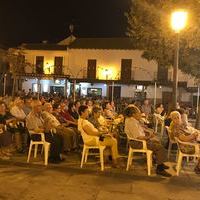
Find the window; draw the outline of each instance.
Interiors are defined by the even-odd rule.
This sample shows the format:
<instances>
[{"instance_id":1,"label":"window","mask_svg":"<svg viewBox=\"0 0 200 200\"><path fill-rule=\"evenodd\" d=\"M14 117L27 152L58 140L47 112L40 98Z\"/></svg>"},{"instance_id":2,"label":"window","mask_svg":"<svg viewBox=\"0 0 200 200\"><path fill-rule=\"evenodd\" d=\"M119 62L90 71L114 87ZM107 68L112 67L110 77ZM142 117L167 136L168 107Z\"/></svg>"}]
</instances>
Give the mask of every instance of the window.
<instances>
[{"instance_id":1,"label":"window","mask_svg":"<svg viewBox=\"0 0 200 200\"><path fill-rule=\"evenodd\" d=\"M96 79L96 60L94 59L90 59L88 60L87 73L87 78L90 79Z\"/></svg>"},{"instance_id":2,"label":"window","mask_svg":"<svg viewBox=\"0 0 200 200\"><path fill-rule=\"evenodd\" d=\"M157 80L163 82L169 81L168 80L168 68L164 67L159 65L158 67Z\"/></svg>"},{"instance_id":3,"label":"window","mask_svg":"<svg viewBox=\"0 0 200 200\"><path fill-rule=\"evenodd\" d=\"M63 69L63 57L55 57L54 62L54 66L55 66L54 70L54 74L62 74L63 70L62 67Z\"/></svg>"},{"instance_id":4,"label":"window","mask_svg":"<svg viewBox=\"0 0 200 200\"><path fill-rule=\"evenodd\" d=\"M43 73L44 60L44 56L36 56L36 73L41 74Z\"/></svg>"},{"instance_id":5,"label":"window","mask_svg":"<svg viewBox=\"0 0 200 200\"><path fill-rule=\"evenodd\" d=\"M132 59L122 59L121 62L121 80L126 81L132 80L131 79L131 75L132 63Z\"/></svg>"}]
</instances>

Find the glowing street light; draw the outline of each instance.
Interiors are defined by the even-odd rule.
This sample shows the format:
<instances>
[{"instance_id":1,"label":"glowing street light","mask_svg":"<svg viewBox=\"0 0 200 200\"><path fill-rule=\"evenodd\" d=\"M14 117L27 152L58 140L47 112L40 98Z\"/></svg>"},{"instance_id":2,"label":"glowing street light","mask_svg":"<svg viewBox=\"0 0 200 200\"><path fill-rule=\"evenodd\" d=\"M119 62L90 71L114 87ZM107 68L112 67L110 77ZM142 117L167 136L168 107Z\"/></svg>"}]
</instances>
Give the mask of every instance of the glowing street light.
<instances>
[{"instance_id":1,"label":"glowing street light","mask_svg":"<svg viewBox=\"0 0 200 200\"><path fill-rule=\"evenodd\" d=\"M179 43L180 37L179 35L180 31L184 29L187 23L188 13L186 11L182 10L180 10L173 12L171 15L171 26L174 31L175 31L176 35L176 43L175 56L173 72L173 95L174 93L173 100L173 107L176 108L177 102L177 96L178 78L178 74L179 56Z\"/></svg>"},{"instance_id":2,"label":"glowing street light","mask_svg":"<svg viewBox=\"0 0 200 200\"><path fill-rule=\"evenodd\" d=\"M180 11L176 11L172 13L171 18L171 25L173 30L177 33L178 33L183 29L184 29L187 23L188 14L187 12L183 10L178 10Z\"/></svg>"}]
</instances>

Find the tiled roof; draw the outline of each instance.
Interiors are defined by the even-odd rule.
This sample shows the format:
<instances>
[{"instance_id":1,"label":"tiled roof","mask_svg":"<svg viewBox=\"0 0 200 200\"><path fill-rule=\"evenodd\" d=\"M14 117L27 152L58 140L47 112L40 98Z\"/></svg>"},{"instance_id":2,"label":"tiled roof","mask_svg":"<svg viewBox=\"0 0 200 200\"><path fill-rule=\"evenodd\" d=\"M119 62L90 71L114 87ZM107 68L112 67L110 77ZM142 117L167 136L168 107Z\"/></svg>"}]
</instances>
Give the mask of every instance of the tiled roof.
<instances>
[{"instance_id":1,"label":"tiled roof","mask_svg":"<svg viewBox=\"0 0 200 200\"><path fill-rule=\"evenodd\" d=\"M31 43L24 43L26 44L22 44L21 47L29 50L67 50L67 46L65 45L52 44L44 43L35 43L37 44Z\"/></svg>"},{"instance_id":2,"label":"tiled roof","mask_svg":"<svg viewBox=\"0 0 200 200\"><path fill-rule=\"evenodd\" d=\"M134 49L133 43L131 38L77 38L69 47L72 49Z\"/></svg>"}]
</instances>

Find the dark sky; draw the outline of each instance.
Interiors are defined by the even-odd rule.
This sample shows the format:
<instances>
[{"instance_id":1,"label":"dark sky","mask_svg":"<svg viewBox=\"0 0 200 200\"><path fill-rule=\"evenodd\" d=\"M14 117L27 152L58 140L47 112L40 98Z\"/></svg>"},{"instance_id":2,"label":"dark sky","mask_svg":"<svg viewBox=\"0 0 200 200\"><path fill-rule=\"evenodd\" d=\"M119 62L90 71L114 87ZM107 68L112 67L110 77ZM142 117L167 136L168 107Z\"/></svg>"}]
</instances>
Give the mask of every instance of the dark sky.
<instances>
[{"instance_id":1,"label":"dark sky","mask_svg":"<svg viewBox=\"0 0 200 200\"><path fill-rule=\"evenodd\" d=\"M50 42L56 42L63 39L69 35L69 24L74 24L74 35L78 37L120 37L125 35L127 23L124 14L128 9L130 5L130 0L62 0L64 1L56 0L39 0L41 1L33 0L0 0L0 43L10 46L18 45L23 42L40 42L43 40L47 40Z\"/></svg>"}]
</instances>

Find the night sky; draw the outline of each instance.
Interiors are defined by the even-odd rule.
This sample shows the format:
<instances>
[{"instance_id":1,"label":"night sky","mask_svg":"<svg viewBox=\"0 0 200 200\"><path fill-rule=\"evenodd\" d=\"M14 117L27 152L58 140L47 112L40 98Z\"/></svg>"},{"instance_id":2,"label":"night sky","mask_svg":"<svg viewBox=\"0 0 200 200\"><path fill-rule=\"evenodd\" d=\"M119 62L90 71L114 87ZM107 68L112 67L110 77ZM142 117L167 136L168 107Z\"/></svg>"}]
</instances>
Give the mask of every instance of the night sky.
<instances>
[{"instance_id":1,"label":"night sky","mask_svg":"<svg viewBox=\"0 0 200 200\"><path fill-rule=\"evenodd\" d=\"M0 0L0 43L9 46L15 46L21 43L26 42L32 43L47 40L50 42L57 42L65 38L69 35L69 25L74 23L74 35L78 37L121 37L125 36L127 21L124 14L129 8L130 4L130 0L66 0L62 1L58 0L39 0L41 1L33 0Z\"/></svg>"}]
</instances>

